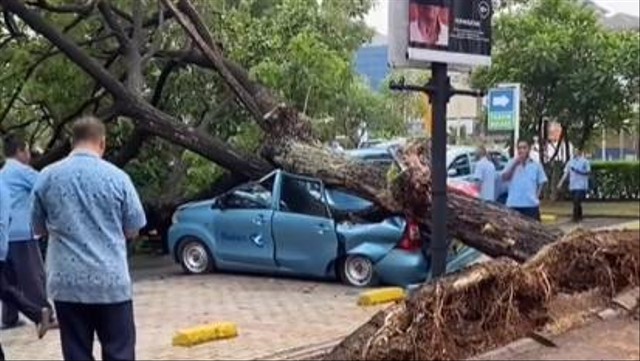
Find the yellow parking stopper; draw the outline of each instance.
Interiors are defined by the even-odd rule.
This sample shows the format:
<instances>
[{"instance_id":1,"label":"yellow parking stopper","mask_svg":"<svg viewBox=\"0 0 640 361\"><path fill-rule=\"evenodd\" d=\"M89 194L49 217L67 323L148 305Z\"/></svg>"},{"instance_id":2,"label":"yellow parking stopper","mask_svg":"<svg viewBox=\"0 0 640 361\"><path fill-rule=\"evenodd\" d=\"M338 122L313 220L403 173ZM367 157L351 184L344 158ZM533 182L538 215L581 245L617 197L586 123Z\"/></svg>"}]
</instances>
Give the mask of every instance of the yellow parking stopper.
<instances>
[{"instance_id":1,"label":"yellow parking stopper","mask_svg":"<svg viewBox=\"0 0 640 361\"><path fill-rule=\"evenodd\" d=\"M362 292L359 296L357 303L360 306L370 306L399 301L406 299L406 293L404 289L397 287L390 287L388 288L383 288Z\"/></svg>"},{"instance_id":2,"label":"yellow parking stopper","mask_svg":"<svg viewBox=\"0 0 640 361\"><path fill-rule=\"evenodd\" d=\"M542 223L552 223L556 222L557 218L557 216L553 214L543 214L542 213L541 218Z\"/></svg>"},{"instance_id":3,"label":"yellow parking stopper","mask_svg":"<svg viewBox=\"0 0 640 361\"><path fill-rule=\"evenodd\" d=\"M172 341L173 346L189 347L212 341L232 338L236 337L238 334L237 328L235 324L230 322L219 322L187 329L184 329L177 332Z\"/></svg>"}]
</instances>

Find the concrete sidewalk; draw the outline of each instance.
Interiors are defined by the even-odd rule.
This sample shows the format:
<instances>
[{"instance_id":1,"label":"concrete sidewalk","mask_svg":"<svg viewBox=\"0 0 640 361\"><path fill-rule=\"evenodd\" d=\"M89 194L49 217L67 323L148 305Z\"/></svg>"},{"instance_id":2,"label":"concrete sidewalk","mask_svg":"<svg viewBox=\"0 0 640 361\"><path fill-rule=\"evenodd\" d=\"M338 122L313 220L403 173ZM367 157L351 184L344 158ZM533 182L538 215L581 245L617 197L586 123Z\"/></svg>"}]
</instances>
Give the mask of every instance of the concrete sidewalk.
<instances>
[{"instance_id":1,"label":"concrete sidewalk","mask_svg":"<svg viewBox=\"0 0 640 361\"><path fill-rule=\"evenodd\" d=\"M621 317L604 321L598 321L555 337L552 341L559 347L547 347L535 342L518 342L493 352L487 353L473 360L640 360L640 324L638 320L630 317Z\"/></svg>"}]
</instances>

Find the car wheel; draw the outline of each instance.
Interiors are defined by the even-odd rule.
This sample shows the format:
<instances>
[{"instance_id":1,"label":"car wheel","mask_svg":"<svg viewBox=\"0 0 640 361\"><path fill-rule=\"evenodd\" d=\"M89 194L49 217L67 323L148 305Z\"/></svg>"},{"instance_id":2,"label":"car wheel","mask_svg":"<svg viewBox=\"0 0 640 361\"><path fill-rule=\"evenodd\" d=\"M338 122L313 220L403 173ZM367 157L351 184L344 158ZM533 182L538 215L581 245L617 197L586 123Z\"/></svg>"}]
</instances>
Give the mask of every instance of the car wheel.
<instances>
[{"instance_id":1,"label":"car wheel","mask_svg":"<svg viewBox=\"0 0 640 361\"><path fill-rule=\"evenodd\" d=\"M180 263L184 271L189 274L200 274L209 273L214 270L214 261L208 249L202 241L194 238L186 238L181 243L179 254Z\"/></svg>"},{"instance_id":2,"label":"car wheel","mask_svg":"<svg viewBox=\"0 0 640 361\"><path fill-rule=\"evenodd\" d=\"M340 267L340 278L346 284L358 287L366 287L375 285L377 281L375 274L374 266L371 260L365 256L357 255L351 255L344 258Z\"/></svg>"}]
</instances>

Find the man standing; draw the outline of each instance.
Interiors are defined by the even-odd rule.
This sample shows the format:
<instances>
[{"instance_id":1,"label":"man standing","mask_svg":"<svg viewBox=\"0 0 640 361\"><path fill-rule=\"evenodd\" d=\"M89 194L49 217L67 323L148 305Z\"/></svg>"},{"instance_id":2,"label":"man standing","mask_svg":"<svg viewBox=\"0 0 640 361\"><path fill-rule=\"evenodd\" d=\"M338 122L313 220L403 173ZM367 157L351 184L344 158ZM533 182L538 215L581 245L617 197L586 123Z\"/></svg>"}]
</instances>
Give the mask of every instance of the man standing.
<instances>
[{"instance_id":1,"label":"man standing","mask_svg":"<svg viewBox=\"0 0 640 361\"><path fill-rule=\"evenodd\" d=\"M95 331L101 344L102 360L134 360L136 335L132 299L132 289L127 260L127 239L134 238L147 221L137 193L129 177L124 172L102 159L106 144L106 132L104 124L94 117L85 117L76 121L72 127L73 150L67 158L50 166L43 170L34 190L33 222L36 233L49 233L47 261L47 285L55 306L59 322L62 351L65 360L93 360L92 350Z\"/></svg>"},{"instance_id":2,"label":"man standing","mask_svg":"<svg viewBox=\"0 0 640 361\"><path fill-rule=\"evenodd\" d=\"M547 177L540 163L531 159L530 154L530 146L528 142L522 140L518 142L516 157L506 166L502 176L503 180L509 182L509 190L506 205L516 211L527 217L540 221L540 212L539 208L540 200L540 196L542 188L547 181Z\"/></svg>"},{"instance_id":3,"label":"man standing","mask_svg":"<svg viewBox=\"0 0 640 361\"><path fill-rule=\"evenodd\" d=\"M22 291L28 300L42 307L52 308L47 299L45 284L45 273L39 243L32 233L31 220L32 189L38 177L38 172L29 166L31 158L28 144L22 138L15 136L10 136L4 139L4 153L7 158L4 166L0 172L9 190L12 201L11 206L12 221L9 227L9 245L7 258L3 272L8 284ZM5 302L2 309L2 321L5 328L12 328L20 325L19 316L16 306Z\"/></svg>"},{"instance_id":4,"label":"man standing","mask_svg":"<svg viewBox=\"0 0 640 361\"><path fill-rule=\"evenodd\" d=\"M581 222L583 217L582 202L585 198L589 185L589 177L591 170L589 161L585 158L583 150L575 148L575 156L567 164L563 176L557 185L558 189L561 189L568 176L569 178L569 189L572 195L573 203L573 222Z\"/></svg>"},{"instance_id":5,"label":"man standing","mask_svg":"<svg viewBox=\"0 0 640 361\"><path fill-rule=\"evenodd\" d=\"M37 328L38 337L42 338L51 326L52 309L45 307L40 307L24 297L24 294L11 285L7 283L2 274L3 269L4 269L9 248L9 228L11 221L11 198L9 190L0 174L0 300L4 305L9 304L15 305L20 311L36 324ZM0 345L0 360L4 360L4 354Z\"/></svg>"},{"instance_id":6,"label":"man standing","mask_svg":"<svg viewBox=\"0 0 640 361\"><path fill-rule=\"evenodd\" d=\"M495 191L497 180L496 168L493 162L488 159L486 147L480 146L477 151L478 160L475 166L474 179L480 183L480 198L485 201L493 202L496 200Z\"/></svg>"}]
</instances>

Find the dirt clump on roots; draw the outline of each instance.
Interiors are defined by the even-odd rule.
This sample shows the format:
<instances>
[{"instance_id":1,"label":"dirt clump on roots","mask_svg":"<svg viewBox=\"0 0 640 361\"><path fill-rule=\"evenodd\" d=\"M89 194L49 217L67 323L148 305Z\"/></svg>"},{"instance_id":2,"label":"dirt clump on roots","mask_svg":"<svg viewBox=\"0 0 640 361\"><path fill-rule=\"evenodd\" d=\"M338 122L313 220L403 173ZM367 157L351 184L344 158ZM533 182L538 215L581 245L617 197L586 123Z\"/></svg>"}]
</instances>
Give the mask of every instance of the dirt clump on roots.
<instances>
[{"instance_id":1,"label":"dirt clump on roots","mask_svg":"<svg viewBox=\"0 0 640 361\"><path fill-rule=\"evenodd\" d=\"M501 346L558 322L562 316L557 305L566 304L568 299L588 297L590 305L603 304L618 292L640 283L640 234L636 231L605 231L597 232L577 230L544 248L524 264L518 264L512 260L500 259L472 266L459 273L449 275L435 282L426 284L405 301L391 306L377 314L323 357L324 360L447 360L468 358Z\"/></svg>"}]
</instances>

